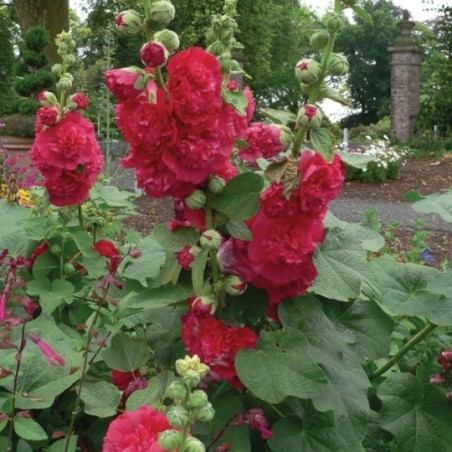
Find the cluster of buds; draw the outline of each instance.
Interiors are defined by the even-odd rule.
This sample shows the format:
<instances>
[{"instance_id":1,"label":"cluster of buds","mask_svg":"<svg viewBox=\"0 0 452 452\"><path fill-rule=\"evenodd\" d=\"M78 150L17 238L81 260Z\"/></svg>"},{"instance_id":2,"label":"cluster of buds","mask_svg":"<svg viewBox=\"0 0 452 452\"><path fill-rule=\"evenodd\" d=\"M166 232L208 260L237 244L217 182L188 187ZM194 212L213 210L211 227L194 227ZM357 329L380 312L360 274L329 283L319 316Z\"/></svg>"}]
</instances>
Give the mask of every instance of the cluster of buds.
<instances>
[{"instance_id":1,"label":"cluster of buds","mask_svg":"<svg viewBox=\"0 0 452 452\"><path fill-rule=\"evenodd\" d=\"M305 104L299 111L297 117L297 124L301 127L308 129L317 129L320 127L323 117L323 115L318 107L310 104Z\"/></svg>"},{"instance_id":2,"label":"cluster of buds","mask_svg":"<svg viewBox=\"0 0 452 452\"><path fill-rule=\"evenodd\" d=\"M216 14L211 17L211 24L206 34L207 51L218 57L222 68L222 72L226 74L233 73L242 73L243 71L237 61L232 58L232 49L237 48L242 48L233 35L239 29L235 18L237 15L236 5L238 0L227 0L224 5L223 14Z\"/></svg>"},{"instance_id":3,"label":"cluster of buds","mask_svg":"<svg viewBox=\"0 0 452 452\"><path fill-rule=\"evenodd\" d=\"M64 31L58 35L55 41L58 48L57 52L63 60L63 64L54 64L51 69L53 73L59 77L59 81L57 83L57 89L60 91L69 91L72 87L74 79L73 77L66 69L75 63L76 61L75 51L76 45L75 41L70 33Z\"/></svg>"},{"instance_id":4,"label":"cluster of buds","mask_svg":"<svg viewBox=\"0 0 452 452\"><path fill-rule=\"evenodd\" d=\"M430 383L438 385L445 385L452 386L452 350L444 350L438 358L438 362L441 366L442 370L441 373L435 375L430 379ZM447 399L452 402L452 390L446 394Z\"/></svg>"},{"instance_id":5,"label":"cluster of buds","mask_svg":"<svg viewBox=\"0 0 452 452\"><path fill-rule=\"evenodd\" d=\"M182 443L185 446L179 450L197 452L204 452L205 448L202 442L192 436L188 437L184 437L184 432L188 433L188 428L192 423L199 422L209 422L213 419L215 412L205 392L199 389L195 389L201 380L209 371L209 367L201 363L198 356L194 355L193 357L187 356L176 361L176 370L181 378L174 381L169 385L166 391L166 396L172 400L172 405L168 410L166 414L167 418L173 429L160 433L158 440L159 446L164 450L177 450Z\"/></svg>"},{"instance_id":6,"label":"cluster of buds","mask_svg":"<svg viewBox=\"0 0 452 452\"><path fill-rule=\"evenodd\" d=\"M153 37L143 45L140 51L140 58L144 65L149 68L160 68L166 64L170 55L174 54L181 44L178 35L173 31L166 29L161 30L160 28L169 24L175 18L175 8L171 1L165 0L158 0L150 3L149 8L145 8L145 12L146 16L143 20L139 13L133 9L123 11L117 16L116 21L117 28L120 33L127 36L133 35L143 31L149 37L153 32ZM137 2L133 1L124 2L127 6L131 6Z\"/></svg>"}]
</instances>

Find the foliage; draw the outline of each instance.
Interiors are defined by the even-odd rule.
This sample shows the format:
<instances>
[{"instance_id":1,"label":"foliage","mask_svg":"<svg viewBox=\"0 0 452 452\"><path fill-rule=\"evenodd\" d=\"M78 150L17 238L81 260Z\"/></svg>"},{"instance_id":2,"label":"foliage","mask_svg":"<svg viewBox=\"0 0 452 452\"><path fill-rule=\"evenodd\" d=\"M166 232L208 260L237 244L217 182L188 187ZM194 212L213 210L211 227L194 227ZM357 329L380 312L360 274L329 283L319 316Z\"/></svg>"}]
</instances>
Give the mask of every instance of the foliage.
<instances>
[{"instance_id":1,"label":"foliage","mask_svg":"<svg viewBox=\"0 0 452 452\"><path fill-rule=\"evenodd\" d=\"M361 124L365 125L375 123L382 118L388 115L390 103L390 54L388 49L398 35L397 20L401 18L401 9L394 6L393 2L389 0L380 0L374 1L366 0L361 3L363 7L372 17L372 25L368 24L356 15L354 17L354 23L346 23L344 30L339 36L337 42L337 50L343 52L348 58L351 69L348 83L350 87L352 104L359 112L346 118L342 122L344 126L351 127Z\"/></svg>"},{"instance_id":2,"label":"foliage","mask_svg":"<svg viewBox=\"0 0 452 452\"><path fill-rule=\"evenodd\" d=\"M2 63L0 66L0 115L4 113L4 108L2 105L11 94L11 87L13 72L12 74L14 60L14 56L12 44L12 40L11 23L3 12L4 11L0 11L0 40L2 43L0 50L0 60Z\"/></svg>"},{"instance_id":3,"label":"foliage","mask_svg":"<svg viewBox=\"0 0 452 452\"><path fill-rule=\"evenodd\" d=\"M446 396L448 389L437 382L445 351L452 349L451 265L441 270L412 262L404 263L385 249L384 239L372 229L338 220L326 211L343 183L344 169L317 109L340 19L330 15L317 27L327 30L329 45L323 48L317 74L304 88L310 99L297 113L266 110L279 124L258 123L267 134L255 143L248 136L251 120L238 112L251 108L251 96L230 84L236 13L234 0L226 0L224 14L215 17L210 31L219 59L201 49L184 51L173 56L164 68L107 71L107 85L119 102L117 122L132 146L125 163L136 168L138 183L148 192L175 198L176 220L157 226L145 238L124 226L120 220L133 212L133 194L99 183L91 188L89 198L77 206L69 202L58 208L49 203L50 188L36 190L40 202L29 208L0 201L0 320L2 328L0 347L0 448L4 450L103 450L126 449L275 451L444 450L448 445L452 412ZM47 122L39 137L50 135L69 117L86 124L78 111L87 103L83 95L69 96L70 80L66 66L61 75L61 104L48 92L37 116ZM415 210L437 212L450 221L451 193L418 199ZM86 162L73 164L68 155L74 148L65 146L64 158L40 166L46 179L62 176L58 166L49 172L47 164L58 164L79 177ZM163 15L155 15L146 1L147 41L154 38L154 28L172 13L166 2ZM309 135L318 148L315 152L304 149ZM62 34L59 42L73 44L70 35ZM180 145L189 136L198 146ZM350 1L335 2L340 8ZM246 166L244 156L253 162Z\"/></svg>"},{"instance_id":4,"label":"foliage","mask_svg":"<svg viewBox=\"0 0 452 452\"><path fill-rule=\"evenodd\" d=\"M35 121L34 117L20 113L15 113L10 115L0 117L0 123L4 124L4 127L0 129L0 136L5 135L3 136L33 137L35 133L34 128Z\"/></svg>"}]
</instances>

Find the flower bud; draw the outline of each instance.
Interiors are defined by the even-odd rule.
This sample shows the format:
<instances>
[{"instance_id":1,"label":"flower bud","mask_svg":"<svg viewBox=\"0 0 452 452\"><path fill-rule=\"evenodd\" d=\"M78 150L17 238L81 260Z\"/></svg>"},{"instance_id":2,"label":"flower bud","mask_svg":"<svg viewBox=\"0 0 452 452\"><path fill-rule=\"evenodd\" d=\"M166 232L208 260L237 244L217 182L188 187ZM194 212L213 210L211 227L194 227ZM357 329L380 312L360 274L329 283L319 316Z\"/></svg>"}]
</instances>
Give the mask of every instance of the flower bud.
<instances>
[{"instance_id":1,"label":"flower bud","mask_svg":"<svg viewBox=\"0 0 452 452\"><path fill-rule=\"evenodd\" d=\"M200 390L196 390L190 395L189 399L188 404L191 408L195 408L199 409L207 405L208 403L208 397L206 393L204 391Z\"/></svg>"},{"instance_id":2,"label":"flower bud","mask_svg":"<svg viewBox=\"0 0 452 452\"><path fill-rule=\"evenodd\" d=\"M200 383L201 379L200 375L194 370L189 369L183 376L182 378L184 382L187 386L191 388L196 387Z\"/></svg>"},{"instance_id":3,"label":"flower bud","mask_svg":"<svg viewBox=\"0 0 452 452\"><path fill-rule=\"evenodd\" d=\"M211 229L206 231L201 235L200 240L200 244L203 249L211 250L218 249L221 245L223 239L222 238L221 234L217 231L213 229Z\"/></svg>"},{"instance_id":4,"label":"flower bud","mask_svg":"<svg viewBox=\"0 0 452 452\"><path fill-rule=\"evenodd\" d=\"M220 37L219 33L218 33L211 28L209 28L206 32L206 34L205 35L207 44L210 44L220 39Z\"/></svg>"},{"instance_id":5,"label":"flower bud","mask_svg":"<svg viewBox=\"0 0 452 452\"><path fill-rule=\"evenodd\" d=\"M75 272L75 268L73 264L70 262L66 262L63 267L63 270L64 274L68 275L73 273Z\"/></svg>"},{"instance_id":6,"label":"flower bud","mask_svg":"<svg viewBox=\"0 0 452 452\"><path fill-rule=\"evenodd\" d=\"M76 62L76 58L75 55L71 54L68 54L63 57L64 64L65 63L69 66L74 64Z\"/></svg>"},{"instance_id":7,"label":"flower bud","mask_svg":"<svg viewBox=\"0 0 452 452\"><path fill-rule=\"evenodd\" d=\"M60 55L64 55L66 54L68 50L68 46L67 43L63 42L62 42L58 45L58 49L57 53Z\"/></svg>"},{"instance_id":8,"label":"flower bud","mask_svg":"<svg viewBox=\"0 0 452 452\"><path fill-rule=\"evenodd\" d=\"M51 68L52 73L53 73L58 76L62 76L60 75L62 74L64 69L62 64L53 64Z\"/></svg>"},{"instance_id":9,"label":"flower bud","mask_svg":"<svg viewBox=\"0 0 452 452\"><path fill-rule=\"evenodd\" d=\"M302 127L313 129L316 129L320 127L323 116L321 112L318 107L314 105L307 104L299 110L297 120L298 124Z\"/></svg>"},{"instance_id":10,"label":"flower bud","mask_svg":"<svg viewBox=\"0 0 452 452\"><path fill-rule=\"evenodd\" d=\"M57 99L54 93L49 91L43 91L39 94L38 99L39 101L42 106L55 106L57 103Z\"/></svg>"},{"instance_id":11,"label":"flower bud","mask_svg":"<svg viewBox=\"0 0 452 452\"><path fill-rule=\"evenodd\" d=\"M300 82L310 84L314 82L318 79L320 72L321 65L316 60L310 59L305 59L299 61L296 66L295 73L296 77Z\"/></svg>"},{"instance_id":12,"label":"flower bud","mask_svg":"<svg viewBox=\"0 0 452 452\"><path fill-rule=\"evenodd\" d=\"M120 13L117 17L115 21L119 32L124 35L128 36L133 35L139 32L142 25L142 21L140 15L136 11L132 10L127 10Z\"/></svg>"},{"instance_id":13,"label":"flower bud","mask_svg":"<svg viewBox=\"0 0 452 452\"><path fill-rule=\"evenodd\" d=\"M206 202L206 195L204 191L200 190L195 190L192 194L188 196L184 199L184 203L189 209L194 210L198 210L204 207L204 206Z\"/></svg>"},{"instance_id":14,"label":"flower bud","mask_svg":"<svg viewBox=\"0 0 452 452\"><path fill-rule=\"evenodd\" d=\"M206 450L204 445L201 441L194 437L190 437L186 439L186 441L184 451L185 452L205 452Z\"/></svg>"},{"instance_id":15,"label":"flower bud","mask_svg":"<svg viewBox=\"0 0 452 452\"><path fill-rule=\"evenodd\" d=\"M214 418L215 412L211 404L209 402L200 408L195 410L194 413L195 419L202 422L208 422L212 420Z\"/></svg>"},{"instance_id":16,"label":"flower bud","mask_svg":"<svg viewBox=\"0 0 452 452\"><path fill-rule=\"evenodd\" d=\"M215 194L219 193L224 189L225 185L225 180L220 177L214 176L209 178L208 184L208 188L210 192Z\"/></svg>"},{"instance_id":17,"label":"flower bud","mask_svg":"<svg viewBox=\"0 0 452 452\"><path fill-rule=\"evenodd\" d=\"M176 371L177 373L182 376L190 369L189 364L186 359L180 359L175 362Z\"/></svg>"},{"instance_id":18,"label":"flower bud","mask_svg":"<svg viewBox=\"0 0 452 452\"><path fill-rule=\"evenodd\" d=\"M163 450L172 451L177 449L180 443L181 437L181 432L176 430L167 430L160 433L158 437L158 444Z\"/></svg>"},{"instance_id":19,"label":"flower bud","mask_svg":"<svg viewBox=\"0 0 452 452\"><path fill-rule=\"evenodd\" d=\"M207 47L207 51L215 55L221 55L226 52L227 48L225 44L222 42L218 40L216 41L215 41Z\"/></svg>"},{"instance_id":20,"label":"flower bud","mask_svg":"<svg viewBox=\"0 0 452 452\"><path fill-rule=\"evenodd\" d=\"M154 34L154 40L162 43L171 54L175 52L179 48L180 44L180 40L177 34L173 31L165 29Z\"/></svg>"},{"instance_id":21,"label":"flower bud","mask_svg":"<svg viewBox=\"0 0 452 452\"><path fill-rule=\"evenodd\" d=\"M143 45L140 51L140 56L141 60L145 66L152 68L156 68L165 65L169 57L169 53L165 46L161 42L151 41Z\"/></svg>"},{"instance_id":22,"label":"flower bud","mask_svg":"<svg viewBox=\"0 0 452 452\"><path fill-rule=\"evenodd\" d=\"M328 63L328 71L331 75L336 76L342 76L347 74L349 69L349 65L347 59L344 55L340 54L332 54Z\"/></svg>"},{"instance_id":23,"label":"flower bud","mask_svg":"<svg viewBox=\"0 0 452 452\"><path fill-rule=\"evenodd\" d=\"M190 417L188 412L184 407L177 405L179 406L173 406L169 409L167 413L167 417L169 422L173 427L178 428L185 426L190 421Z\"/></svg>"},{"instance_id":24,"label":"flower bud","mask_svg":"<svg viewBox=\"0 0 452 452\"><path fill-rule=\"evenodd\" d=\"M235 275L227 275L224 281L224 289L226 293L232 296L241 295L245 291L247 287L247 283L242 280L242 279Z\"/></svg>"},{"instance_id":25,"label":"flower bud","mask_svg":"<svg viewBox=\"0 0 452 452\"><path fill-rule=\"evenodd\" d=\"M50 249L50 253L53 255L58 256L61 254L61 246L57 245L53 245Z\"/></svg>"},{"instance_id":26,"label":"flower bud","mask_svg":"<svg viewBox=\"0 0 452 452\"><path fill-rule=\"evenodd\" d=\"M154 22L160 24L166 25L175 18L175 8L170 1L164 0L158 0L151 3L150 15L150 19Z\"/></svg>"},{"instance_id":27,"label":"flower bud","mask_svg":"<svg viewBox=\"0 0 452 452\"><path fill-rule=\"evenodd\" d=\"M277 124L273 125L281 130L279 137L279 139L282 145L286 148L291 145L293 139L293 135L289 127L283 125Z\"/></svg>"},{"instance_id":28,"label":"flower bud","mask_svg":"<svg viewBox=\"0 0 452 452\"><path fill-rule=\"evenodd\" d=\"M327 31L323 30L320 30L314 33L313 33L310 39L310 45L314 48L319 50L323 49L326 45L328 41L329 35Z\"/></svg>"},{"instance_id":29,"label":"flower bud","mask_svg":"<svg viewBox=\"0 0 452 452\"><path fill-rule=\"evenodd\" d=\"M185 398L187 390L185 386L182 382L178 381L174 381L167 387L166 391L166 395L173 400L181 400Z\"/></svg>"},{"instance_id":30,"label":"flower bud","mask_svg":"<svg viewBox=\"0 0 452 452\"><path fill-rule=\"evenodd\" d=\"M68 102L69 105L71 109L76 110L84 110L88 107L89 100L84 93L80 92L77 92L69 97Z\"/></svg>"},{"instance_id":31,"label":"flower bud","mask_svg":"<svg viewBox=\"0 0 452 452\"><path fill-rule=\"evenodd\" d=\"M205 295L200 297L195 298L191 304L191 311L197 315L201 316L210 315L214 313L216 309L215 299L211 297Z\"/></svg>"},{"instance_id":32,"label":"flower bud","mask_svg":"<svg viewBox=\"0 0 452 452\"><path fill-rule=\"evenodd\" d=\"M331 12L326 14L323 18L323 22L324 24L330 32L336 32L340 30L344 27L345 21L344 17L342 15L334 13L335 12Z\"/></svg>"},{"instance_id":33,"label":"flower bud","mask_svg":"<svg viewBox=\"0 0 452 452\"><path fill-rule=\"evenodd\" d=\"M71 89L72 87L72 81L67 77L62 77L57 83L57 89L60 91L66 91Z\"/></svg>"}]
</instances>

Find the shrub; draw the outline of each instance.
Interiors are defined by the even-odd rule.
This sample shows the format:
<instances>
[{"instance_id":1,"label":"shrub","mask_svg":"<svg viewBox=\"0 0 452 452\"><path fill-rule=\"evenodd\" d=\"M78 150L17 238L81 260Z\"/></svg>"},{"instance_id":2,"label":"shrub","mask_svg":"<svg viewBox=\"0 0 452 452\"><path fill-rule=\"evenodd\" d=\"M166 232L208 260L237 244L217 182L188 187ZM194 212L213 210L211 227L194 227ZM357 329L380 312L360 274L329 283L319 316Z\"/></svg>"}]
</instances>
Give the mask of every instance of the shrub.
<instances>
[{"instance_id":1,"label":"shrub","mask_svg":"<svg viewBox=\"0 0 452 452\"><path fill-rule=\"evenodd\" d=\"M31 116L24 115L19 113L14 114L0 117L0 123L4 124L4 128L0 128L0 136L8 136L29 137L33 137L35 133L34 128L35 118Z\"/></svg>"}]
</instances>

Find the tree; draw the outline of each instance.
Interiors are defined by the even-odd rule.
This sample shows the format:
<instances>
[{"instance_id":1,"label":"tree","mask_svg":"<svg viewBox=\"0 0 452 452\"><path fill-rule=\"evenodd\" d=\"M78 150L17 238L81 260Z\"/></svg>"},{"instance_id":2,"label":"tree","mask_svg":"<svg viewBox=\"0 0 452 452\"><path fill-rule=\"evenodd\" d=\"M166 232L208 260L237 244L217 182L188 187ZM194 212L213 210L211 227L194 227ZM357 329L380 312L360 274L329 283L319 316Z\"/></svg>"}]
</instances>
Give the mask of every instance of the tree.
<instances>
[{"instance_id":1,"label":"tree","mask_svg":"<svg viewBox=\"0 0 452 452\"><path fill-rule=\"evenodd\" d=\"M14 54L13 52L12 41L11 22L7 16L6 11L0 10L0 41L2 44L0 47L0 62L1 60L0 69L0 114L5 113L5 107L9 106L8 98L10 98L12 89L11 88L13 76Z\"/></svg>"},{"instance_id":2,"label":"tree","mask_svg":"<svg viewBox=\"0 0 452 452\"><path fill-rule=\"evenodd\" d=\"M399 30L397 26L397 21L402 12L399 8L394 6L391 0L380 0L374 1L366 0L362 3L364 9L372 15L373 25L369 25L356 15L354 15L354 23L347 23L344 30L339 34L337 41L337 51L345 54L350 64L350 73L348 81L350 88L353 108L360 111L346 118L342 123L349 128L361 124L369 124L376 123L380 119L389 114L391 89L390 84L391 74L390 55L388 48L399 34Z\"/></svg>"},{"instance_id":3,"label":"tree","mask_svg":"<svg viewBox=\"0 0 452 452\"><path fill-rule=\"evenodd\" d=\"M23 35L30 28L35 25L41 25L48 31L50 38L50 42L44 51L51 64L60 62L60 58L57 52L57 48L54 41L57 34L64 30L68 31L69 25L69 0L13 0L13 6Z\"/></svg>"}]
</instances>

